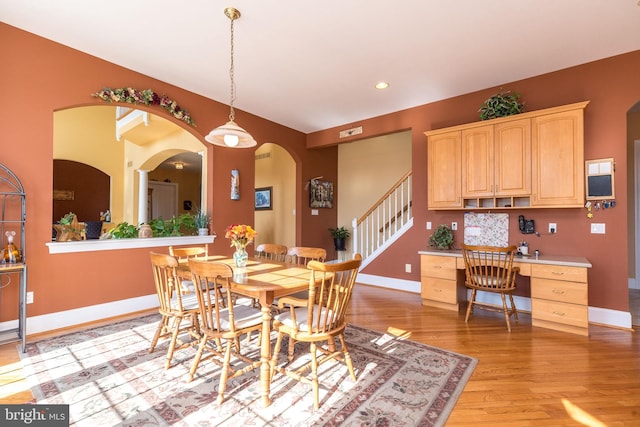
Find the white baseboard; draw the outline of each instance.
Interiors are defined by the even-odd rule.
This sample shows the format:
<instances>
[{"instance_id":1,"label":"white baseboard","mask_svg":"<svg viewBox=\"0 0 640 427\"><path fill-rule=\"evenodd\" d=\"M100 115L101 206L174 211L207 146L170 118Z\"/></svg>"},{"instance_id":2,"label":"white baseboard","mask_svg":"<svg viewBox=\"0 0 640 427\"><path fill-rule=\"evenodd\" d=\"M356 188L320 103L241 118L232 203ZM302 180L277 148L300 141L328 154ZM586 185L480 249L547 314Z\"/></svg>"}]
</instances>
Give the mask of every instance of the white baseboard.
<instances>
[{"instance_id":1,"label":"white baseboard","mask_svg":"<svg viewBox=\"0 0 640 427\"><path fill-rule=\"evenodd\" d=\"M156 308L159 306L158 299L156 294L139 297L86 307L43 315L28 317L26 324L27 336L40 333L73 326L80 324L106 319L139 311ZM18 327L18 320L0 323L0 332L13 329Z\"/></svg>"},{"instance_id":2,"label":"white baseboard","mask_svg":"<svg viewBox=\"0 0 640 427\"><path fill-rule=\"evenodd\" d=\"M630 312L607 309L596 307L589 307L588 312L589 322L611 327L630 329L632 328L632 318ZM386 288L406 291L411 292L420 293L420 282L405 280L365 274L358 274L357 282ZM514 296L517 309L526 312L531 312L531 301L529 297ZM486 293L477 296L477 301L488 303L501 305L501 301L499 295L494 295Z\"/></svg>"},{"instance_id":3,"label":"white baseboard","mask_svg":"<svg viewBox=\"0 0 640 427\"><path fill-rule=\"evenodd\" d=\"M420 288L421 284L419 281L415 281L385 277L359 273L357 277L357 283L372 285L390 289L399 290L417 293L420 293Z\"/></svg>"},{"instance_id":4,"label":"white baseboard","mask_svg":"<svg viewBox=\"0 0 640 427\"><path fill-rule=\"evenodd\" d=\"M106 319L134 312L157 308L158 304L157 296L154 294L145 296L86 307L60 312L37 316L27 317L27 336L35 334L74 326L80 324ZM632 328L632 318L630 312L620 311L594 307L589 307L589 322L612 327L630 329ZM358 274L358 283L420 294L420 282L365 274ZM514 296L518 309L527 312L531 311L531 299L527 297ZM482 302L502 304L498 295L485 294L477 298ZM17 328L19 322L15 320L0 323L0 332Z\"/></svg>"}]
</instances>

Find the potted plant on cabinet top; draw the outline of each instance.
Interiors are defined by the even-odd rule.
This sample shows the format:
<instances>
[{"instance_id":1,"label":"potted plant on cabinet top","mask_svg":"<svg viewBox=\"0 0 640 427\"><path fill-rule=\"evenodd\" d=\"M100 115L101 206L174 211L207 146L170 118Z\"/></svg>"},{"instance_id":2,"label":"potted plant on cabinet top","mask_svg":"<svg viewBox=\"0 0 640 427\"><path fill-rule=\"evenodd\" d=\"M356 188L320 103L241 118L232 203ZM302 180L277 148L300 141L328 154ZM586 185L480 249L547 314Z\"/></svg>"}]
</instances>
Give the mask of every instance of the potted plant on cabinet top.
<instances>
[{"instance_id":1,"label":"potted plant on cabinet top","mask_svg":"<svg viewBox=\"0 0 640 427\"><path fill-rule=\"evenodd\" d=\"M328 228L334 240L334 246L336 251L342 251L346 250L346 239L350 237L350 232L344 227L340 227L336 228Z\"/></svg>"},{"instance_id":2,"label":"potted plant on cabinet top","mask_svg":"<svg viewBox=\"0 0 640 427\"><path fill-rule=\"evenodd\" d=\"M211 217L205 212L200 210L197 210L194 216L194 221L195 225L198 230L198 235L203 236L208 235L209 231L209 226L211 221Z\"/></svg>"},{"instance_id":3,"label":"potted plant on cabinet top","mask_svg":"<svg viewBox=\"0 0 640 427\"><path fill-rule=\"evenodd\" d=\"M524 103L520 103L521 94L516 92L505 91L501 89L499 93L492 96L486 100L484 102L479 110L481 120L487 120L522 113L524 109Z\"/></svg>"},{"instance_id":4,"label":"potted plant on cabinet top","mask_svg":"<svg viewBox=\"0 0 640 427\"><path fill-rule=\"evenodd\" d=\"M450 227L446 224L442 224L437 227L434 232L429 239L429 245L441 250L451 249L453 242L453 233Z\"/></svg>"}]
</instances>

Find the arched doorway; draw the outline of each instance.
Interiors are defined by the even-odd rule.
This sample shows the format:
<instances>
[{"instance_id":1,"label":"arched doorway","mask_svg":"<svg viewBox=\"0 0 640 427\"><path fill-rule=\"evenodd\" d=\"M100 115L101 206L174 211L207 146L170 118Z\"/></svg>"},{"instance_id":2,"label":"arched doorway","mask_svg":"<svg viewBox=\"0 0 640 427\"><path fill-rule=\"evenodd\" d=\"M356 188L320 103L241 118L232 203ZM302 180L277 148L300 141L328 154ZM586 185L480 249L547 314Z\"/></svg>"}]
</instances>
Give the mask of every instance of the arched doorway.
<instances>
[{"instance_id":1,"label":"arched doorway","mask_svg":"<svg viewBox=\"0 0 640 427\"><path fill-rule=\"evenodd\" d=\"M296 194L295 172L296 168L295 162L291 155L282 147L273 143L265 143L256 150L255 157L255 188L271 189L271 208L256 210L254 214L254 220L255 228L258 233L255 244L266 243L273 243L282 244L288 247L295 246L296 239L295 230L296 214L295 210Z\"/></svg>"}]
</instances>

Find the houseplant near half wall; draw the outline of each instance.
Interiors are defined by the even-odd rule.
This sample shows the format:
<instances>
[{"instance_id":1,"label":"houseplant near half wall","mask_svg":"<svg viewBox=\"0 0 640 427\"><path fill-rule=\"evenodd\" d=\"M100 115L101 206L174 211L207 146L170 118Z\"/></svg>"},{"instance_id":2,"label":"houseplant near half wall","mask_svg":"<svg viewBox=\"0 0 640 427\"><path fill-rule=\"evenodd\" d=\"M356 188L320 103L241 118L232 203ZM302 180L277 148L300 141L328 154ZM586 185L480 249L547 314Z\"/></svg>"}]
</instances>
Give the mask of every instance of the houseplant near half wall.
<instances>
[{"instance_id":1,"label":"houseplant near half wall","mask_svg":"<svg viewBox=\"0 0 640 427\"><path fill-rule=\"evenodd\" d=\"M344 227L340 227L336 228L328 228L334 240L334 246L336 251L342 251L346 250L346 239L350 237L350 232Z\"/></svg>"}]
</instances>

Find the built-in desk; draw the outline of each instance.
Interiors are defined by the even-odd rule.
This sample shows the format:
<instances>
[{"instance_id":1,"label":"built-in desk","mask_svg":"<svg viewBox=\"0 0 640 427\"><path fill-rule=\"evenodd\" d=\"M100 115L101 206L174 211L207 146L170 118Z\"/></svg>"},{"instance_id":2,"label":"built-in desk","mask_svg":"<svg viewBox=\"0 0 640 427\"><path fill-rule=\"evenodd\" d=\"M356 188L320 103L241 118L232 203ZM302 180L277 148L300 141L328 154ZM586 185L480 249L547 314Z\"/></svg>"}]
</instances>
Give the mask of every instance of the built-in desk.
<instances>
[{"instance_id":1,"label":"built-in desk","mask_svg":"<svg viewBox=\"0 0 640 427\"><path fill-rule=\"evenodd\" d=\"M531 277L531 307L532 325L584 335L588 335L588 292L587 269L593 266L583 257L546 256L534 257L517 257L513 264L520 268L519 275ZM467 293L464 284L464 261L460 250L434 251L419 251L421 258L421 296L423 305L458 311L460 302L467 300Z\"/></svg>"}]
</instances>

